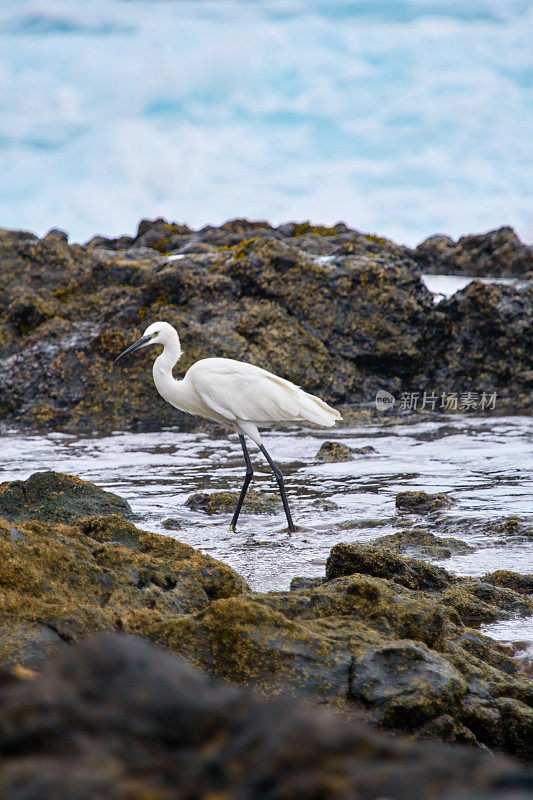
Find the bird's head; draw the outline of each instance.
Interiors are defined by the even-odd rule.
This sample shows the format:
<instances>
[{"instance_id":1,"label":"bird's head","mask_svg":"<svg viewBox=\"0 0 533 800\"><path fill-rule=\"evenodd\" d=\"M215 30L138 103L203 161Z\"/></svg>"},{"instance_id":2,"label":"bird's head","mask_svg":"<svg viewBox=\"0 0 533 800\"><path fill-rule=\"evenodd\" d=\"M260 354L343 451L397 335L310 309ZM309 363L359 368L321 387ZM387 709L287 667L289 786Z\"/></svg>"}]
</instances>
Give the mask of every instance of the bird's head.
<instances>
[{"instance_id":1,"label":"bird's head","mask_svg":"<svg viewBox=\"0 0 533 800\"><path fill-rule=\"evenodd\" d=\"M118 355L115 362L127 354L152 344L171 345L177 342L179 348L179 340L177 332L169 323L162 321L157 321L148 326L142 336Z\"/></svg>"}]
</instances>

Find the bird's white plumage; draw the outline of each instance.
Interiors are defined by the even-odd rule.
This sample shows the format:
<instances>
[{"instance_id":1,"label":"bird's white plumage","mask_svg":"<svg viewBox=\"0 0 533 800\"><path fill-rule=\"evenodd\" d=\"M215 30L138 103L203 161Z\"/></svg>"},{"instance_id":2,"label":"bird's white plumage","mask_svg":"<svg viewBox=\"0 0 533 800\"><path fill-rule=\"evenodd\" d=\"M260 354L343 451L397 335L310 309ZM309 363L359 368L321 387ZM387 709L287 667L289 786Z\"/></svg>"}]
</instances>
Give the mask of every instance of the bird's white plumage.
<instances>
[{"instance_id":1,"label":"bird's white plumage","mask_svg":"<svg viewBox=\"0 0 533 800\"><path fill-rule=\"evenodd\" d=\"M172 377L172 369L182 353L178 335L172 326L164 322L157 322L148 327L143 336L151 337L147 344L164 344L164 349L154 363L153 371L154 381L159 392L164 399L179 409L224 424L229 424L239 433L246 433L259 445L261 441L257 426L270 425L274 423L307 422L322 426L331 426L341 418L340 414L319 398L309 394L293 383L256 366L232 359L218 358L205 358L193 364L180 382Z\"/></svg>"},{"instance_id":2,"label":"bird's white plumage","mask_svg":"<svg viewBox=\"0 0 533 800\"><path fill-rule=\"evenodd\" d=\"M244 499L253 475L253 469L244 436L249 436L259 447L269 463L278 485L290 533L296 531L292 517L281 471L262 443L258 427L275 423L309 422L323 426L332 426L342 416L320 399L303 391L300 387L259 367L231 359L217 358L202 359L190 367L182 380L174 379L172 372L182 353L179 337L174 328L166 322L156 322L148 327L143 336L123 351L116 360L140 348L153 344L163 344L163 350L154 361L153 378L159 394L168 402L180 410L224 424L232 426L239 435L246 466L246 473L230 527L235 530Z\"/></svg>"},{"instance_id":3,"label":"bird's white plumage","mask_svg":"<svg viewBox=\"0 0 533 800\"><path fill-rule=\"evenodd\" d=\"M328 426L333 424L340 415L320 400L306 393L296 385L261 368L231 359L212 358L199 361L190 368L185 377L192 385L202 400L211 408L229 421L241 420L258 423L309 421Z\"/></svg>"}]
</instances>

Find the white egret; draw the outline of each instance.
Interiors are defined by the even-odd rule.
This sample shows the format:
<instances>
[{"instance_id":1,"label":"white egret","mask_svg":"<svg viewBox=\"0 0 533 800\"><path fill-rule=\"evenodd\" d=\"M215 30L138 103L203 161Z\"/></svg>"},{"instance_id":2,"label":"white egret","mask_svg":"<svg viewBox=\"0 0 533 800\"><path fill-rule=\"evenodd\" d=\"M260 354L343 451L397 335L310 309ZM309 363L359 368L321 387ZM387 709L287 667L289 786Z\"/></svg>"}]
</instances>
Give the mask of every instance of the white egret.
<instances>
[{"instance_id":1,"label":"white egret","mask_svg":"<svg viewBox=\"0 0 533 800\"><path fill-rule=\"evenodd\" d=\"M231 524L231 529L235 530L240 511L253 474L253 470L245 439L245 435L255 442L268 461L278 484L290 532L295 530L285 490L283 475L263 445L258 428L278 423L310 422L316 425L330 427L342 416L319 398L305 392L298 386L259 367L229 358L207 358L198 361L189 368L182 380L176 380L171 372L183 353L178 334L168 322L160 321L150 325L139 339L121 353L116 360L140 348L155 344L163 344L163 350L153 363L153 377L155 385L162 398L179 410L234 428L239 437L246 466L246 474Z\"/></svg>"}]
</instances>

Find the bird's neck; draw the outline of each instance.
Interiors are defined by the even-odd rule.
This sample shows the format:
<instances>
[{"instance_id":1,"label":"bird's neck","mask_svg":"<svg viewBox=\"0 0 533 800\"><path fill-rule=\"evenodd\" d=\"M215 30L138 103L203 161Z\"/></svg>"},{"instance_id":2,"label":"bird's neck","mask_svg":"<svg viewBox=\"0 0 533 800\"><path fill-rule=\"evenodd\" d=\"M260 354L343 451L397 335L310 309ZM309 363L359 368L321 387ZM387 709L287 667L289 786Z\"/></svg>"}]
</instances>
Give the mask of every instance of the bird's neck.
<instances>
[{"instance_id":1,"label":"bird's neck","mask_svg":"<svg viewBox=\"0 0 533 800\"><path fill-rule=\"evenodd\" d=\"M181 343L177 334L172 339L165 342L163 351L157 358L154 363L154 369L157 364L158 371L172 377L172 372L173 368L181 357L182 353Z\"/></svg>"},{"instance_id":2,"label":"bird's neck","mask_svg":"<svg viewBox=\"0 0 533 800\"><path fill-rule=\"evenodd\" d=\"M174 367L182 354L181 344L176 333L176 338L169 342L165 343L163 351L155 360L153 366L153 376L154 382L159 393L168 403L173 401L169 398L175 394L177 388L182 382L174 379L172 372Z\"/></svg>"}]
</instances>

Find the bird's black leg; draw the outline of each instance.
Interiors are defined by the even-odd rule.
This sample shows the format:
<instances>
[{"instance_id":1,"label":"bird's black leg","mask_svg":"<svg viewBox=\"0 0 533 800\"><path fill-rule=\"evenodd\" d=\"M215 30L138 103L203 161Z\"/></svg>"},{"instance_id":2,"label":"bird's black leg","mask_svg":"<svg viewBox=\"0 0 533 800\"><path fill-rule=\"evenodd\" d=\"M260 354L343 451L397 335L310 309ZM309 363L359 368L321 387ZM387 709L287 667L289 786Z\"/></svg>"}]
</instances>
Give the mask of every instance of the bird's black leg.
<instances>
[{"instance_id":1,"label":"bird's black leg","mask_svg":"<svg viewBox=\"0 0 533 800\"><path fill-rule=\"evenodd\" d=\"M287 520L290 534L291 533L295 532L295 529L290 510L287 497L285 490L283 474L277 465L272 459L264 446L261 443L260 450L265 456L269 464L272 469L278 485L280 492Z\"/></svg>"},{"instance_id":2,"label":"bird's black leg","mask_svg":"<svg viewBox=\"0 0 533 800\"><path fill-rule=\"evenodd\" d=\"M237 522L241 509L246 494L252 477L254 473L246 444L244 435L239 435L239 438L242 448L246 465L246 473L244 481L237 504L229 529L235 531Z\"/></svg>"}]
</instances>

